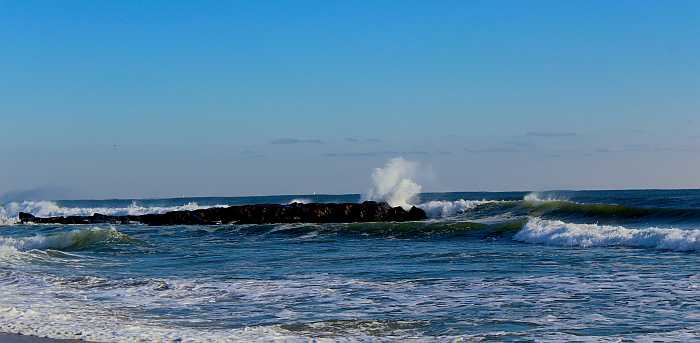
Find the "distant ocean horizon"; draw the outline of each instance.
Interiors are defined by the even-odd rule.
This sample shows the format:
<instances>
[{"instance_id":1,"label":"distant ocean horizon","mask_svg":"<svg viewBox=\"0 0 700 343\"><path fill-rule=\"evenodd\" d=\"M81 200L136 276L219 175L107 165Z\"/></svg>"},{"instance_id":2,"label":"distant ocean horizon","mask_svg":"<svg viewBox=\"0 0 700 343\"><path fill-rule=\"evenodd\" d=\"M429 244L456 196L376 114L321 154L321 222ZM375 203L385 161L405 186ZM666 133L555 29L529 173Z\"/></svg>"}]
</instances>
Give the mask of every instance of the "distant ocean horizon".
<instances>
[{"instance_id":1,"label":"distant ocean horizon","mask_svg":"<svg viewBox=\"0 0 700 343\"><path fill-rule=\"evenodd\" d=\"M0 193L0 204L21 201L36 201L40 200L57 201L127 201L160 200L203 199L270 198L293 198L320 196L341 197L362 197L363 193L351 192L322 192L300 193L276 193L242 194L225 195L221 194L171 195L149 196L89 196L85 197L73 196L60 196L26 195L24 193L35 194L35 192L19 192ZM648 188L640 187L618 188L556 188L540 190L527 189L511 190L479 190L423 191L418 194L418 198L438 194L485 194L489 193L510 194L524 194L545 193L549 194L556 193L581 192L622 192L645 191L696 191L700 188L686 187L654 187Z\"/></svg>"}]
</instances>

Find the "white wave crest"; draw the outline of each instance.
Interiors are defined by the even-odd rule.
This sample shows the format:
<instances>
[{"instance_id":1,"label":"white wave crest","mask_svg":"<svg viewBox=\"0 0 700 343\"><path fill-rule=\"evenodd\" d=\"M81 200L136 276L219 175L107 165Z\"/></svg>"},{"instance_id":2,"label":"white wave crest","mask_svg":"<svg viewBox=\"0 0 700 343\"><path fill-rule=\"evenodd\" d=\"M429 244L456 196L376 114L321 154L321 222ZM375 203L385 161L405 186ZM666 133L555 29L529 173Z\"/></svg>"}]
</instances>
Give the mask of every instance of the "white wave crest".
<instances>
[{"instance_id":1,"label":"white wave crest","mask_svg":"<svg viewBox=\"0 0 700 343\"><path fill-rule=\"evenodd\" d=\"M5 226L17 224L18 220L17 218L10 218L4 215L0 214L0 226Z\"/></svg>"},{"instance_id":2,"label":"white wave crest","mask_svg":"<svg viewBox=\"0 0 700 343\"><path fill-rule=\"evenodd\" d=\"M296 203L305 204L311 203L312 201L311 199L305 198L296 198L286 203L288 204L288 205Z\"/></svg>"},{"instance_id":3,"label":"white wave crest","mask_svg":"<svg viewBox=\"0 0 700 343\"><path fill-rule=\"evenodd\" d=\"M19 212L26 212L38 217L65 216L90 216L96 213L107 215L133 215L156 214L174 211L194 210L215 207L224 207L224 205L201 206L194 202L190 202L186 204L178 206L152 207L138 205L136 202L132 202L128 207L63 207L52 201L23 201L21 202L12 202L0 207L0 225L12 225L18 223L18 216Z\"/></svg>"},{"instance_id":4,"label":"white wave crest","mask_svg":"<svg viewBox=\"0 0 700 343\"><path fill-rule=\"evenodd\" d=\"M537 192L532 192L524 196L523 200L525 201L532 202L543 202L564 201L569 201L569 199L563 196L558 195L554 194L547 194L547 195Z\"/></svg>"},{"instance_id":5,"label":"white wave crest","mask_svg":"<svg viewBox=\"0 0 700 343\"><path fill-rule=\"evenodd\" d=\"M125 241L130 238L126 235L113 228L98 228L96 227L52 234L48 235L38 235L30 237L24 237L20 238L0 236L0 255L35 250L48 250L46 249L61 250L75 248L79 248L91 244L113 241Z\"/></svg>"},{"instance_id":6,"label":"white wave crest","mask_svg":"<svg viewBox=\"0 0 700 343\"><path fill-rule=\"evenodd\" d=\"M558 246L573 247L605 247L616 246L648 248L677 251L700 251L700 230L684 230L672 228L665 229L661 228L632 229L619 226L612 226L592 224L576 224L553 220L545 220L538 218L531 218L513 238L518 241L529 243L535 243Z\"/></svg>"},{"instance_id":7,"label":"white wave crest","mask_svg":"<svg viewBox=\"0 0 700 343\"><path fill-rule=\"evenodd\" d=\"M484 204L495 202L490 200L467 200L462 199L454 201L430 201L416 206L424 210L429 218L438 218L451 217L463 214L466 212Z\"/></svg>"}]
</instances>

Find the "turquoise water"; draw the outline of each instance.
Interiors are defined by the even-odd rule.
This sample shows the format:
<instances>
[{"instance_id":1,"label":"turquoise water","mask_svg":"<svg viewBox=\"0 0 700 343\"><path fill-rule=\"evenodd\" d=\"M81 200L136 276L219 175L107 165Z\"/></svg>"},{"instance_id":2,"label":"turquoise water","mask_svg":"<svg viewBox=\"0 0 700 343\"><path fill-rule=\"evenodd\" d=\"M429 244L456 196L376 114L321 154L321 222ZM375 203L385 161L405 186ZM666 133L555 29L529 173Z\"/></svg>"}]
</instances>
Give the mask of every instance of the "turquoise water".
<instances>
[{"instance_id":1,"label":"turquoise water","mask_svg":"<svg viewBox=\"0 0 700 343\"><path fill-rule=\"evenodd\" d=\"M359 201L358 195L84 201L25 201L5 204L1 213L5 226L0 227L0 331L99 341L215 341L280 340L289 341L326 340L375 341L379 340L452 341L456 339L504 341L680 341L700 339L700 191L601 191L593 192L499 193L423 193L418 203L433 217L426 222L410 223L242 225L149 227L143 226L32 226L12 224L17 211L24 210L40 215L160 212L180 208L195 208L247 203L287 203L293 201Z\"/></svg>"}]
</instances>

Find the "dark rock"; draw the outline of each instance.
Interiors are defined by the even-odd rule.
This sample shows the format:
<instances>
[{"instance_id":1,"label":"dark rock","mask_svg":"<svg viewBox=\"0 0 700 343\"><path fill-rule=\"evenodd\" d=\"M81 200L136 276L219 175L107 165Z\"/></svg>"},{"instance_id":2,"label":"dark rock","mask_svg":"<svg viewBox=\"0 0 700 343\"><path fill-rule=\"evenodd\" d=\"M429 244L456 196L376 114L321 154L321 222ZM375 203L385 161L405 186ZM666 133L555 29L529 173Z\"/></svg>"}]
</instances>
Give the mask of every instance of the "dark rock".
<instances>
[{"instance_id":1,"label":"dark rock","mask_svg":"<svg viewBox=\"0 0 700 343\"><path fill-rule=\"evenodd\" d=\"M19 213L20 223L76 224L124 224L135 222L151 225L207 225L236 223L240 224L293 223L299 222L314 223L371 222L394 221L414 221L427 219L425 212L421 209L414 207L407 211L400 207L390 207L387 203L381 202L368 201L361 203L313 203L307 204L295 203L287 205L269 204L246 205L193 210L194 211L176 211L159 214L149 214L137 216L110 216L97 213L91 216L75 216L39 218L27 213Z\"/></svg>"},{"instance_id":2,"label":"dark rock","mask_svg":"<svg viewBox=\"0 0 700 343\"><path fill-rule=\"evenodd\" d=\"M414 221L427 219L425 211L417 207L413 206L411 208L407 213L409 222L410 221Z\"/></svg>"},{"instance_id":3,"label":"dark rock","mask_svg":"<svg viewBox=\"0 0 700 343\"><path fill-rule=\"evenodd\" d=\"M31 214L22 212L19 212L18 216L21 223L33 221L36 217Z\"/></svg>"}]
</instances>

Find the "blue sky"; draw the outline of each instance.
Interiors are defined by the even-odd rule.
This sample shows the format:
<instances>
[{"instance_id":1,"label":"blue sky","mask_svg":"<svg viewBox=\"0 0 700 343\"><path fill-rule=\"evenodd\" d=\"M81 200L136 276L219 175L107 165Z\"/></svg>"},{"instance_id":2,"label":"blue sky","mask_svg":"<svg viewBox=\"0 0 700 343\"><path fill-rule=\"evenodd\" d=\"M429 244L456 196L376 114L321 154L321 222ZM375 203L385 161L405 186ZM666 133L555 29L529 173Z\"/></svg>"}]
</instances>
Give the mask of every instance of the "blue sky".
<instances>
[{"instance_id":1,"label":"blue sky","mask_svg":"<svg viewBox=\"0 0 700 343\"><path fill-rule=\"evenodd\" d=\"M154 197L167 196L361 192L368 188L370 171L395 155L415 160L432 169L434 176L426 179L423 189L437 191L480 190L536 190L560 188L700 188L700 1L271 1L267 2L195 1L0 1L0 152L0 193L41 189L61 197Z\"/></svg>"}]
</instances>

